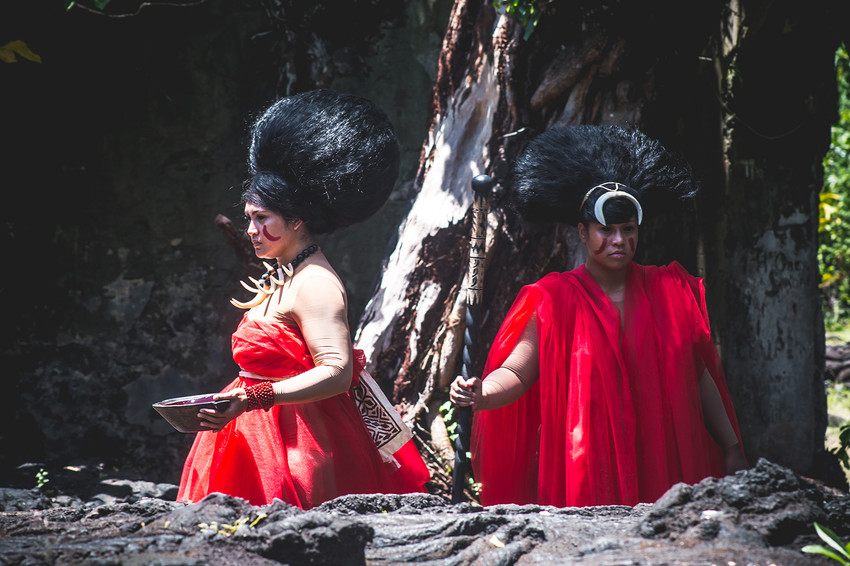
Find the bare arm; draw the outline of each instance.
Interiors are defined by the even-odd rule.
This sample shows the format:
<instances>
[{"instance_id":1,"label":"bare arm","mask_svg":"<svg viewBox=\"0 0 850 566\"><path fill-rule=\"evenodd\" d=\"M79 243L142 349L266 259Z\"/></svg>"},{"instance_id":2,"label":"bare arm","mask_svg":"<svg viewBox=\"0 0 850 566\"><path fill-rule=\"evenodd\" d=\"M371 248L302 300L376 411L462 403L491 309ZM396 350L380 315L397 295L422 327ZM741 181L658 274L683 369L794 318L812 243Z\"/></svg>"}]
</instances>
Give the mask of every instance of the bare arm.
<instances>
[{"instance_id":1,"label":"bare arm","mask_svg":"<svg viewBox=\"0 0 850 566\"><path fill-rule=\"evenodd\" d=\"M699 380L699 389L704 421L707 429L715 441L723 450L727 474L743 469L747 469L749 466L742 452L738 439L727 414L719 391L713 379L706 368Z\"/></svg>"},{"instance_id":2,"label":"bare arm","mask_svg":"<svg viewBox=\"0 0 850 566\"><path fill-rule=\"evenodd\" d=\"M538 378L539 374L538 346L537 342L536 319L532 318L526 326L514 349L502 365L487 376L483 381L475 376L466 381L461 377L457 377L450 387L450 398L456 406L470 406L476 410L485 410L503 407L515 401L528 391Z\"/></svg>"},{"instance_id":3,"label":"bare arm","mask_svg":"<svg viewBox=\"0 0 850 566\"><path fill-rule=\"evenodd\" d=\"M291 404L312 402L331 397L347 391L351 383L353 371L352 348L347 320L345 295L340 283L335 279L324 276L311 276L299 286L293 301L292 311L316 366L296 376L272 383L275 404ZM216 395L215 399L230 399L230 408L222 412L206 409L201 410L202 425L212 430L220 430L229 422L247 410L247 396L244 388L237 388L228 392Z\"/></svg>"},{"instance_id":4,"label":"bare arm","mask_svg":"<svg viewBox=\"0 0 850 566\"><path fill-rule=\"evenodd\" d=\"M298 289L293 308L293 313L313 359L315 367L291 378L274 383L275 404L293 404L321 400L347 391L351 384L353 369L352 349L348 324L344 291L335 280L320 275L302 283Z\"/></svg>"}]
</instances>

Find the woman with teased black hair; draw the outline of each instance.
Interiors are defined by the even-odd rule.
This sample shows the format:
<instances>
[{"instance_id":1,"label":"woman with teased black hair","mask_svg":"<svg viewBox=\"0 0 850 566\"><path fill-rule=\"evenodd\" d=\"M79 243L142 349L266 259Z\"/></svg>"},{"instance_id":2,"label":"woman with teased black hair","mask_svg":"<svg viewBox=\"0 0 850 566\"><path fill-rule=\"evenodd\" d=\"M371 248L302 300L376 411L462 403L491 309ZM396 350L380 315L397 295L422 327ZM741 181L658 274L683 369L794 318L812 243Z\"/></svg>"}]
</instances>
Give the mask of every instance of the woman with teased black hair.
<instances>
[{"instance_id":1,"label":"woman with teased black hair","mask_svg":"<svg viewBox=\"0 0 850 566\"><path fill-rule=\"evenodd\" d=\"M676 262L666 266L643 266L633 262L644 212L655 213L679 199L691 198L697 189L689 168L654 140L637 131L611 126L581 126L549 129L531 142L515 164L511 186L512 203L528 222L567 222L575 224L588 253L585 264L569 272L551 274L521 291L504 322L490 352L483 378L455 379L449 395L455 404L474 408L473 468L483 504L537 503L564 507L652 502L677 482L695 483L708 476L720 476L748 467L719 357L712 342L702 279L692 277Z\"/></svg>"},{"instance_id":2,"label":"woman with teased black hair","mask_svg":"<svg viewBox=\"0 0 850 566\"><path fill-rule=\"evenodd\" d=\"M249 162L252 175L243 194L248 233L258 257L267 259L267 273L247 287L255 296L247 302L231 301L246 312L232 339L234 359L242 371L216 398L231 401L226 411L202 409L198 416L210 432L199 432L184 467L177 500L197 501L215 491L244 498L257 506L279 499L306 509L343 494L422 492L429 475L405 425L364 368L363 352L352 349L347 318L347 298L342 282L314 240L314 236L367 219L383 205L392 190L399 168L399 147L390 121L377 106L359 97L321 90L283 98L266 110L253 126Z\"/></svg>"}]
</instances>

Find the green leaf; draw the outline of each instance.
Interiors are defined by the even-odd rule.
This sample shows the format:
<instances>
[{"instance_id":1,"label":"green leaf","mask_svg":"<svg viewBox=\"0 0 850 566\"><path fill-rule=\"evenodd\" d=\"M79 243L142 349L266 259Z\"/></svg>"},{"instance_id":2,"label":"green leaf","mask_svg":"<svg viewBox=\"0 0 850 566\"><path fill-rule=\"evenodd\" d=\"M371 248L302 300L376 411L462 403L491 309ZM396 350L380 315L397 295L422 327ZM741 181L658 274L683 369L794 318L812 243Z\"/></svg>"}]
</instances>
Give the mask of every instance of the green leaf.
<instances>
[{"instance_id":1,"label":"green leaf","mask_svg":"<svg viewBox=\"0 0 850 566\"><path fill-rule=\"evenodd\" d=\"M845 548L844 544L838 536L830 529L815 522L814 525L816 531L820 538L832 547L840 552L845 558L850 559L850 555ZM842 560L843 563L848 563L844 560Z\"/></svg>"},{"instance_id":2,"label":"green leaf","mask_svg":"<svg viewBox=\"0 0 850 566\"><path fill-rule=\"evenodd\" d=\"M110 2L112 0L94 0L94 4L97 9L103 11Z\"/></svg>"},{"instance_id":3,"label":"green leaf","mask_svg":"<svg viewBox=\"0 0 850 566\"><path fill-rule=\"evenodd\" d=\"M514 19L519 27L523 30L523 39L527 40L534 30L539 20L541 10L537 4L542 0L495 0L492 4L497 11L502 11L506 14Z\"/></svg>"},{"instance_id":4,"label":"green leaf","mask_svg":"<svg viewBox=\"0 0 850 566\"><path fill-rule=\"evenodd\" d=\"M537 18L532 18L528 23L525 28L525 30L523 35L523 39L527 41L533 32L536 26L537 22Z\"/></svg>"},{"instance_id":5,"label":"green leaf","mask_svg":"<svg viewBox=\"0 0 850 566\"><path fill-rule=\"evenodd\" d=\"M41 57L30 50L30 49L24 41L16 40L0 46L0 61L8 63L16 63L18 55L23 58L37 63L41 63Z\"/></svg>"},{"instance_id":6,"label":"green leaf","mask_svg":"<svg viewBox=\"0 0 850 566\"><path fill-rule=\"evenodd\" d=\"M834 559L842 564L847 565L847 561L842 558L830 550L820 545L807 545L801 549L803 552L813 554L820 554Z\"/></svg>"},{"instance_id":7,"label":"green leaf","mask_svg":"<svg viewBox=\"0 0 850 566\"><path fill-rule=\"evenodd\" d=\"M850 443L850 423L841 426L839 430L839 439L842 444Z\"/></svg>"}]
</instances>

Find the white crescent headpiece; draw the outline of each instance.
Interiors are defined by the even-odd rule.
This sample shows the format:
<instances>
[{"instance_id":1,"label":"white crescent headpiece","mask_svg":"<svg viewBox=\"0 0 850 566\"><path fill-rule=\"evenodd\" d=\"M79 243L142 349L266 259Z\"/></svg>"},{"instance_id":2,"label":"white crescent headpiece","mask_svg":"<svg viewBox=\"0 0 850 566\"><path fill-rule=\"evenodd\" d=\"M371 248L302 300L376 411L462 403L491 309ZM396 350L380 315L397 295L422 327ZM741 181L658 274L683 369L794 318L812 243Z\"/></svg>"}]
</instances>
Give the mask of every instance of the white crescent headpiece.
<instances>
[{"instance_id":1,"label":"white crescent headpiece","mask_svg":"<svg viewBox=\"0 0 850 566\"><path fill-rule=\"evenodd\" d=\"M602 189L607 191L599 197L594 205L594 218L603 225L607 225L603 211L604 204L611 198L625 198L633 203L637 212L637 223L641 225L642 219L642 208L639 202L633 195L620 189L626 185L615 182L604 182L593 187L586 193L580 206L582 208L590 195L597 189Z\"/></svg>"}]
</instances>

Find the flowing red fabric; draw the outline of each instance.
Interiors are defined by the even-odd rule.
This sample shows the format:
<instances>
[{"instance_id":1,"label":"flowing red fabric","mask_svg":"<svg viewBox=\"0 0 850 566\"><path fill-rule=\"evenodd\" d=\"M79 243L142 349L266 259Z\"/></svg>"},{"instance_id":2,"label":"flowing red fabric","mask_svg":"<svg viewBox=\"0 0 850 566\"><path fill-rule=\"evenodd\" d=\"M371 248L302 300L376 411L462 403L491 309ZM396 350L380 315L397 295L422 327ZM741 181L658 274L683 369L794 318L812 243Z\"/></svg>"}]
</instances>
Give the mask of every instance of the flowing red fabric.
<instances>
[{"instance_id":1,"label":"flowing red fabric","mask_svg":"<svg viewBox=\"0 0 850 566\"><path fill-rule=\"evenodd\" d=\"M630 264L621 330L620 312L583 266L566 273L553 273L523 288L507 316L490 352L484 376L500 366L511 352L527 322L536 314L540 369L538 381L523 397L505 408L475 412L473 434L473 471L481 485L481 504L534 503L564 507L653 502L676 482L695 483L706 477L724 475L723 454L704 426L698 386L699 378L707 368L719 390L731 422L740 442L740 434L719 357L711 339L703 282L676 263L661 267Z\"/></svg>"},{"instance_id":2,"label":"flowing red fabric","mask_svg":"<svg viewBox=\"0 0 850 566\"><path fill-rule=\"evenodd\" d=\"M197 434L184 466L178 494L178 501L199 501L210 493L219 492L243 498L255 505L265 505L277 499L308 509L341 495L357 493L397 493L422 492L430 474L411 440L393 455L397 463L386 463L382 459L351 396L347 392L318 402L274 406L269 411L257 410L244 413L217 432L201 432ZM244 317L232 339L234 361L244 370L268 377L290 377L313 367L313 362L299 329L282 324L258 321ZM238 377L222 391L258 384L258 380ZM363 368L365 359L361 351L355 350L355 377Z\"/></svg>"}]
</instances>

